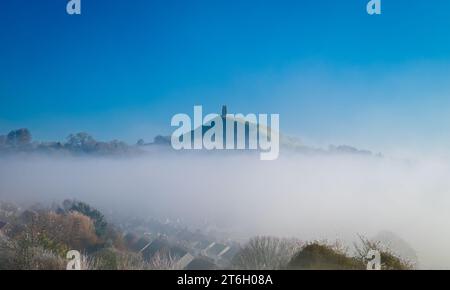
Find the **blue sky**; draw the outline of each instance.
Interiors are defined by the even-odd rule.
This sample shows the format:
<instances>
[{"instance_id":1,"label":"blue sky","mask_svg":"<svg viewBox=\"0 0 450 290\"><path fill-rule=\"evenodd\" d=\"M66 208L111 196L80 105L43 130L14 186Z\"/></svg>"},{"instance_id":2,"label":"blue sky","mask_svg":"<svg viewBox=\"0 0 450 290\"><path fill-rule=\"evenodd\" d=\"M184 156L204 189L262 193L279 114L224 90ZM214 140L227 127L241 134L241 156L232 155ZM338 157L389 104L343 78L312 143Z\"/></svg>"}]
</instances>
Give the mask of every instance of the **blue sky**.
<instances>
[{"instance_id":1,"label":"blue sky","mask_svg":"<svg viewBox=\"0 0 450 290\"><path fill-rule=\"evenodd\" d=\"M222 104L227 104L231 112L279 113L281 130L313 144L345 143L380 151L410 146L420 150L449 147L450 111L450 16L450 2L445 0L426 1L382 0L382 16L370 16L365 13L366 0L333 1L329 0L234 0L82 0L82 16L70 16L65 13L66 0L1 0L0 5L0 132L4 133L16 127L29 127L37 140L61 140L71 132L86 131L101 139L122 139L132 143L141 138L149 140L158 133L171 134L170 117L179 112L192 113L193 105L203 105L206 112L219 111Z\"/></svg>"}]
</instances>

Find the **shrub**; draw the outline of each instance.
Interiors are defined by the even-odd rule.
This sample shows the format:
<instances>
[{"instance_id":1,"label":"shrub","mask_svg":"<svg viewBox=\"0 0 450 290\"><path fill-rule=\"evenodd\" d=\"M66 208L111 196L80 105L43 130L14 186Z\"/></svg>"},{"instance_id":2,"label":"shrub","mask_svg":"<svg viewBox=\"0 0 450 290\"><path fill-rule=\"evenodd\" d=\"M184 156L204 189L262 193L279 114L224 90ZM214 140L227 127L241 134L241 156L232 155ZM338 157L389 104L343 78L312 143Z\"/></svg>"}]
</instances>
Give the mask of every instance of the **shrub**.
<instances>
[{"instance_id":1,"label":"shrub","mask_svg":"<svg viewBox=\"0 0 450 290\"><path fill-rule=\"evenodd\" d=\"M106 222L102 213L96 209L85 203L81 202L74 202L76 201L70 202L69 200L70 208L69 206L69 211L73 211L78 212L92 219L94 223L95 229L97 235L102 238L106 235L107 231L107 222ZM67 205L67 201L65 201L66 206Z\"/></svg>"},{"instance_id":2,"label":"shrub","mask_svg":"<svg viewBox=\"0 0 450 290\"><path fill-rule=\"evenodd\" d=\"M366 262L366 257L370 250L376 250L380 252L381 264L381 270L410 270L414 269L413 263L404 259L397 255L390 249L379 242L371 241L364 237L360 235L360 245L355 244L355 248L357 253L357 256L361 261Z\"/></svg>"},{"instance_id":3,"label":"shrub","mask_svg":"<svg viewBox=\"0 0 450 290\"><path fill-rule=\"evenodd\" d=\"M97 268L99 270L117 270L118 268L118 259L116 250L115 250L111 248L105 248L93 254L94 259L96 260Z\"/></svg>"},{"instance_id":4,"label":"shrub","mask_svg":"<svg viewBox=\"0 0 450 290\"><path fill-rule=\"evenodd\" d=\"M345 252L335 247L318 242L314 242L307 245L294 256L287 266L288 269L293 270L308 270L312 269L325 270L360 270L365 269L364 263L360 260L356 258L347 256Z\"/></svg>"}]
</instances>

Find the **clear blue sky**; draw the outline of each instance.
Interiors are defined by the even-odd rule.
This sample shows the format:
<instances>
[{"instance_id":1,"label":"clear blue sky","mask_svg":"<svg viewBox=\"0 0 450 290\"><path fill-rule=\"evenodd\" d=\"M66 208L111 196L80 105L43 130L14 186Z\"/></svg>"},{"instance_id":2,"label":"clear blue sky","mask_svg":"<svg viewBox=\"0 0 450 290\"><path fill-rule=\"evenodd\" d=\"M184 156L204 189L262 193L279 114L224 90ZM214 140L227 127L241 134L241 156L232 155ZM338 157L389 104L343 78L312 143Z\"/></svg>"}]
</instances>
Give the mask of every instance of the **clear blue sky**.
<instances>
[{"instance_id":1,"label":"clear blue sky","mask_svg":"<svg viewBox=\"0 0 450 290\"><path fill-rule=\"evenodd\" d=\"M29 127L37 140L62 140L71 132L88 131L100 139L117 138L132 142L142 137L149 140L158 133L170 134L170 116L182 112L191 113L193 105L203 105L208 112L219 111L222 104L227 104L231 112L280 113L282 131L316 144L345 143L380 151L406 145L444 147L449 146L450 114L450 0L422 1L382 0L383 15L371 17L365 13L366 0L276 0L82 0L82 16L68 16L65 11L66 0L1 0L0 5L0 132L4 133L16 127Z\"/></svg>"}]
</instances>

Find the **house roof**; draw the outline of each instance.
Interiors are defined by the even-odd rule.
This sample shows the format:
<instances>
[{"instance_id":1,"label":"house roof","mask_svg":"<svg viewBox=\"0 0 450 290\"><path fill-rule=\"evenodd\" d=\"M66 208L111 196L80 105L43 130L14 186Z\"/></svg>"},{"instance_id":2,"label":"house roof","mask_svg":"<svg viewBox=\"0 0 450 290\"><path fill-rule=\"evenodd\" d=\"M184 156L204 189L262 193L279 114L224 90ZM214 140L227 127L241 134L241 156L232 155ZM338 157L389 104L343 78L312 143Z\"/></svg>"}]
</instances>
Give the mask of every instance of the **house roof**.
<instances>
[{"instance_id":1,"label":"house roof","mask_svg":"<svg viewBox=\"0 0 450 290\"><path fill-rule=\"evenodd\" d=\"M218 243L214 243L210 245L207 250L206 250L208 254L216 256L220 256L218 255L223 252L227 247L226 245L220 244Z\"/></svg>"},{"instance_id":2,"label":"house roof","mask_svg":"<svg viewBox=\"0 0 450 290\"><path fill-rule=\"evenodd\" d=\"M145 246L141 251L145 260L149 260L158 252L164 252L171 256L172 257L182 257L187 254L186 250L179 246L170 244L167 240L160 238L154 240Z\"/></svg>"},{"instance_id":3,"label":"house roof","mask_svg":"<svg viewBox=\"0 0 450 290\"><path fill-rule=\"evenodd\" d=\"M185 255L177 261L177 269L184 269L196 258L193 256L189 253L188 253Z\"/></svg>"},{"instance_id":4,"label":"house roof","mask_svg":"<svg viewBox=\"0 0 450 290\"><path fill-rule=\"evenodd\" d=\"M232 246L229 247L225 252L220 254L220 257L227 260L230 260L239 252L240 248L232 245Z\"/></svg>"},{"instance_id":5,"label":"house roof","mask_svg":"<svg viewBox=\"0 0 450 290\"><path fill-rule=\"evenodd\" d=\"M205 257L197 257L188 264L184 269L185 270L217 270L218 268L217 266L212 260Z\"/></svg>"},{"instance_id":6,"label":"house roof","mask_svg":"<svg viewBox=\"0 0 450 290\"><path fill-rule=\"evenodd\" d=\"M207 248L211 243L210 241L206 240L201 240L197 242L196 241L195 248L198 249L203 250Z\"/></svg>"}]
</instances>

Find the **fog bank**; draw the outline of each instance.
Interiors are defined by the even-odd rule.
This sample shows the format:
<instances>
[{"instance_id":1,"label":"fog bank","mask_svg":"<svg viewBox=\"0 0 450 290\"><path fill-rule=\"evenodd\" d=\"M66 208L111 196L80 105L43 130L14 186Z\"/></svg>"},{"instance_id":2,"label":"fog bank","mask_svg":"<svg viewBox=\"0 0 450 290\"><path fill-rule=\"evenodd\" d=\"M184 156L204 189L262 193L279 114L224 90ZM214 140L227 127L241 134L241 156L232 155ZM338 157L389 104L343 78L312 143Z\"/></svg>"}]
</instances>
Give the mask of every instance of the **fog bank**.
<instances>
[{"instance_id":1,"label":"fog bank","mask_svg":"<svg viewBox=\"0 0 450 290\"><path fill-rule=\"evenodd\" d=\"M264 162L253 155L172 155L167 152L131 158L55 157L32 155L0 158L0 199L22 203L39 203L60 202L67 198L76 198L92 204L107 212L118 212L153 217L179 219L193 227L209 224L229 232L235 237L246 237L261 234L295 237L305 240L318 238L339 239L346 241L355 241L358 233L371 237L383 230L389 230L406 240L416 250L422 268L450 268L450 251L446 248L450 243L450 178L450 163L437 159L428 158L412 162L398 161L382 158L349 155L335 156L306 156L302 155L282 156L276 161Z\"/></svg>"}]
</instances>

